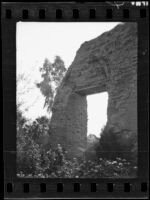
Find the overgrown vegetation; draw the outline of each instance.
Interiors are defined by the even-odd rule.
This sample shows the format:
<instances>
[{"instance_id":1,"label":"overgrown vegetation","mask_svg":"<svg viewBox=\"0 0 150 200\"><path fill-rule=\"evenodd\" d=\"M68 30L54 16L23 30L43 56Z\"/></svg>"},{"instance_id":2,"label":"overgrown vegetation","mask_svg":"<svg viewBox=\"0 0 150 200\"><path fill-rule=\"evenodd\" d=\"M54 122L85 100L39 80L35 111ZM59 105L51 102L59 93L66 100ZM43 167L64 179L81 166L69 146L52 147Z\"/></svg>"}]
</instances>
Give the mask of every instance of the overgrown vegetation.
<instances>
[{"instance_id":1,"label":"overgrown vegetation","mask_svg":"<svg viewBox=\"0 0 150 200\"><path fill-rule=\"evenodd\" d=\"M98 147L97 146L96 151L99 157L101 157L109 159L114 159L117 157L119 157L127 160L134 164L137 164L137 137L136 133L134 133L128 130L119 130L118 128L114 127L109 128L107 125L102 131L102 132Z\"/></svg>"},{"instance_id":2,"label":"overgrown vegetation","mask_svg":"<svg viewBox=\"0 0 150 200\"><path fill-rule=\"evenodd\" d=\"M50 144L46 144L41 142L44 137L48 137L47 142L49 138L50 140L50 136L48 136L48 118L44 117L39 118L32 122L33 123L28 124L27 120L22 116L21 112L18 111L18 120L17 126L18 130L17 135L17 177L29 177L52 178L87 178L110 177L136 177L137 169L136 165L124 158L115 157L111 158L111 157L107 158L107 156L100 156L102 157L97 156L97 160L94 161L90 160L73 158L72 160L67 159L67 154L60 144L58 144L57 148L53 149L51 148Z\"/></svg>"},{"instance_id":3,"label":"overgrown vegetation","mask_svg":"<svg viewBox=\"0 0 150 200\"><path fill-rule=\"evenodd\" d=\"M116 132L115 128L108 129L108 127L105 127L102 133L99 143L93 147L96 154L93 160L86 156L80 159L75 158L71 159L68 159L66 150L62 148L60 144L55 148L52 148L50 145L51 136L48 132L49 128L49 119L44 116L38 118L31 122L29 122L23 114L20 108L20 104L21 103L17 102L17 170L17 177L58 178L100 178L111 177L115 178L128 177L135 177L137 172L136 161L137 143L136 138L136 134L131 133L127 130L120 131ZM52 107L55 95L58 87L66 71L64 64L60 57L56 56L53 64L46 58L43 66L40 70L42 79L43 80L35 85L40 89L40 90L45 99L44 107L47 107L47 110L50 111ZM127 137L125 141L123 137ZM89 152L86 153L90 156ZM120 136L123 138L120 140Z\"/></svg>"}]
</instances>

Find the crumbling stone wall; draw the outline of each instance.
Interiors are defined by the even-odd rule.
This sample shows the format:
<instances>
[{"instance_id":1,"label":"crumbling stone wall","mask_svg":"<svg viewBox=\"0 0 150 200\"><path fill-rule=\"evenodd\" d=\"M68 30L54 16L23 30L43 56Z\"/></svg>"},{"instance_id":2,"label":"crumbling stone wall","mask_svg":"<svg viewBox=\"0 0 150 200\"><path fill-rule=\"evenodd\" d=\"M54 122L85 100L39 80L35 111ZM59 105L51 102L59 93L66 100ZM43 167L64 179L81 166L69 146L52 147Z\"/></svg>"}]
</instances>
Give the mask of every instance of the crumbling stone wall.
<instances>
[{"instance_id":1,"label":"crumbling stone wall","mask_svg":"<svg viewBox=\"0 0 150 200\"><path fill-rule=\"evenodd\" d=\"M107 113L108 117L107 126L115 126L118 130L127 129L132 131L130 132L137 132L137 27L136 23L127 23L123 24L120 24L110 31L105 33L90 41L83 43L77 52L74 60L68 70L56 95L53 109L53 113L50 125L51 140L53 145L60 144L66 149L71 157L76 156L81 156L84 152L86 148L87 126L87 108L86 95L101 92L107 91L109 96L108 107Z\"/></svg>"}]
</instances>

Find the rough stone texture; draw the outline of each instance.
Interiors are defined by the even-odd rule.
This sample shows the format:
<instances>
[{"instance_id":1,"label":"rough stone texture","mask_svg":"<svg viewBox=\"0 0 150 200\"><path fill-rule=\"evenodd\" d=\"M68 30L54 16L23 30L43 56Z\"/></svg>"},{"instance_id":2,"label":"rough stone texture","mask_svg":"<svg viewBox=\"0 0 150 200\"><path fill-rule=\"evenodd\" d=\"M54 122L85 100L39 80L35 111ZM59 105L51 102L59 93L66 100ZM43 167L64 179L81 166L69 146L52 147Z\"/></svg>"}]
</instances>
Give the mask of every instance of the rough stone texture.
<instances>
[{"instance_id":1,"label":"rough stone texture","mask_svg":"<svg viewBox=\"0 0 150 200\"><path fill-rule=\"evenodd\" d=\"M109 96L107 113L108 117L107 126L116 126L119 130L126 129L137 132L137 23L125 23L117 26L113 29L88 42L83 43L77 52L74 60L68 70L66 75L63 80L61 85L58 90L53 107L53 113L50 125L50 130L52 142L55 146L59 142L68 151L68 155L75 156L81 156L84 152L86 148L87 132L87 108L86 95L101 92L107 91Z\"/></svg>"}]
</instances>

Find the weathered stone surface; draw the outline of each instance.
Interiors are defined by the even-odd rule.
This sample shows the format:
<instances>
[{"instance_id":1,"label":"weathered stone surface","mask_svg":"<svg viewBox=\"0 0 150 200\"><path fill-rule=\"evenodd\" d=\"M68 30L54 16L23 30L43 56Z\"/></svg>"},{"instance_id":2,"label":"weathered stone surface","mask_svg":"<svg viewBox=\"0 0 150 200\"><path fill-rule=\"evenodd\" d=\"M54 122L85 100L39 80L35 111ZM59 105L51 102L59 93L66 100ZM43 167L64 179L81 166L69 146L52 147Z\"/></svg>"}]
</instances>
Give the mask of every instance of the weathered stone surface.
<instances>
[{"instance_id":1,"label":"weathered stone surface","mask_svg":"<svg viewBox=\"0 0 150 200\"><path fill-rule=\"evenodd\" d=\"M77 52L74 60L68 70L66 75L63 80L61 85L58 90L53 107L53 113L50 125L50 131L52 138L51 138L54 145L59 143L68 150L68 154L72 156L79 156L83 154L86 148L87 132L87 108L86 95L100 92L107 91L109 96L107 113L108 117L107 126L113 126L118 127L118 130L127 129L137 133L137 27L136 23L125 23L117 26L113 29L88 42L83 43Z\"/></svg>"}]
</instances>

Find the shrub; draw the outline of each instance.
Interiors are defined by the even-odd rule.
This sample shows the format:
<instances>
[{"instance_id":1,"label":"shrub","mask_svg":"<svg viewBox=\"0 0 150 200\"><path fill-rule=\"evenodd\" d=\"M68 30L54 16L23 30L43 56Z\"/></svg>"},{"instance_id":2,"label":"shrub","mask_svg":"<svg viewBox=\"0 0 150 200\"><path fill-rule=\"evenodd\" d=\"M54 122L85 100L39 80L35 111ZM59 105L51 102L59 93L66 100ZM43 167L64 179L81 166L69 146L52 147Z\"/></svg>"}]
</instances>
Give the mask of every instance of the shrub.
<instances>
[{"instance_id":1,"label":"shrub","mask_svg":"<svg viewBox=\"0 0 150 200\"><path fill-rule=\"evenodd\" d=\"M60 145L58 145L58 147L54 150L50 150L46 152L44 149L43 152L38 152L39 158L41 159L38 159L34 160L32 156L32 152L30 151L28 152L33 161L31 162L29 167L28 170L23 168L18 168L18 176L30 177L51 178L111 178L111 177L115 178L132 177L136 177L137 169L137 167L133 165L125 159L117 158L114 160L110 160L101 158L96 161L87 160L79 160L76 158L71 159L73 160L66 159L65 153L64 152ZM31 163L34 163L34 167L31 168ZM29 166L29 161L28 164Z\"/></svg>"},{"instance_id":2,"label":"shrub","mask_svg":"<svg viewBox=\"0 0 150 200\"><path fill-rule=\"evenodd\" d=\"M26 120L21 113L18 113L17 126L17 173L18 177L45 178L101 178L110 177L116 178L127 177L135 177L137 172L137 166L132 162L130 162L131 157L127 156L127 158L123 160L124 154L124 149L128 150L128 152L132 152L133 156L136 149L135 135L130 135L128 143L120 143L118 135L123 133L117 133L112 130L107 131L106 128L103 132L97 152L99 156L99 159L91 160L84 160L83 158L77 159L78 158L68 159L66 154L64 150L59 143L56 148L52 148L49 144L46 148L40 141L40 137L47 135L47 130L48 122L45 118L41 118L28 125ZM130 148L132 144L134 148ZM110 153L114 153L113 157ZM118 156L118 158L115 157Z\"/></svg>"},{"instance_id":3,"label":"shrub","mask_svg":"<svg viewBox=\"0 0 150 200\"><path fill-rule=\"evenodd\" d=\"M64 163L64 156L61 146L60 148L60 144L56 149L49 149L49 151L47 151L43 148L39 148L41 147L37 144L35 144L31 139L30 143L26 144L22 149L22 151L19 151L17 154L17 170L20 175L21 171L25 176L32 174L32 176L38 176L38 174L43 174L41 175L46 176L47 174L51 175L54 172L58 172L58 171Z\"/></svg>"},{"instance_id":4,"label":"shrub","mask_svg":"<svg viewBox=\"0 0 150 200\"><path fill-rule=\"evenodd\" d=\"M96 149L96 151L99 157L101 157L109 159L114 159L117 157L125 158L131 162L137 163L137 135L134 133L128 130L115 131L115 129L114 127L109 129L107 126L106 126L102 132L100 140L99 145Z\"/></svg>"},{"instance_id":5,"label":"shrub","mask_svg":"<svg viewBox=\"0 0 150 200\"><path fill-rule=\"evenodd\" d=\"M117 178L130 177L135 177L136 175L136 167L131 165L132 164L128 162L124 159L118 158L115 160L109 160L100 158L97 162L89 161L91 160L85 161L78 166L78 170L76 173L78 177L83 178L109 178L113 177Z\"/></svg>"}]
</instances>

